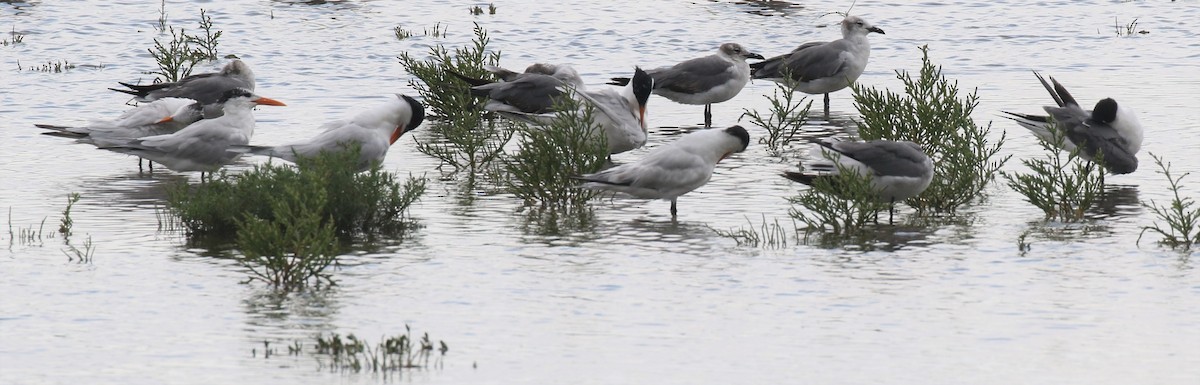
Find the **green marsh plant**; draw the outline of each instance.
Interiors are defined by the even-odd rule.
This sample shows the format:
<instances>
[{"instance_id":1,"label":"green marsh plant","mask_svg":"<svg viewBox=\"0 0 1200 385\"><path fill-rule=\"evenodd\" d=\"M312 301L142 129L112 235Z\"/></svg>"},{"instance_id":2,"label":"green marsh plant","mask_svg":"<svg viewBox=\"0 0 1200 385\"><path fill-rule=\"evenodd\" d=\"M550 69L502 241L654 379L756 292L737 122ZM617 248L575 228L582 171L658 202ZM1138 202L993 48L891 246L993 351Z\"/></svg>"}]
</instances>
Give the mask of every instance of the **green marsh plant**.
<instances>
[{"instance_id":1,"label":"green marsh plant","mask_svg":"<svg viewBox=\"0 0 1200 385\"><path fill-rule=\"evenodd\" d=\"M322 335L316 336L316 354L326 359L320 361L332 371L340 371L386 373L419 368L427 368L431 365L430 360L434 355L435 350L439 353L437 363L450 350L444 341L439 341L435 344L426 332L419 338L414 338L410 328L407 324L405 334L387 338L380 342L372 344L349 333L344 337L336 333L326 336Z\"/></svg>"},{"instance_id":2,"label":"green marsh plant","mask_svg":"<svg viewBox=\"0 0 1200 385\"><path fill-rule=\"evenodd\" d=\"M816 178L812 186L798 196L789 198L793 206L789 211L790 216L803 224L805 233L825 233L836 236L854 235L859 234L869 225L878 221L879 212L888 210L890 204L879 200L878 195L873 189L870 176L862 175L855 170L845 168L838 164L838 173ZM802 206L805 210L800 210L796 205Z\"/></svg>"},{"instance_id":3,"label":"green marsh plant","mask_svg":"<svg viewBox=\"0 0 1200 385\"><path fill-rule=\"evenodd\" d=\"M199 29L205 33L202 35L185 35L188 43L197 46L193 49L194 55L210 61L219 59L217 47L219 44L219 39L224 32L219 30L213 32L213 23L211 17L206 15L206 9L200 9Z\"/></svg>"},{"instance_id":4,"label":"green marsh plant","mask_svg":"<svg viewBox=\"0 0 1200 385\"><path fill-rule=\"evenodd\" d=\"M396 36L397 40L404 40L409 38L412 36L412 32L404 29L399 24L393 28L395 38Z\"/></svg>"},{"instance_id":5,"label":"green marsh plant","mask_svg":"<svg viewBox=\"0 0 1200 385\"><path fill-rule=\"evenodd\" d=\"M515 131L514 125L508 121L484 119L481 113L482 101L470 94L470 85L452 75L451 71L474 78L486 78L492 76L483 69L483 65L498 65L500 56L498 51L489 51L487 47L490 40L485 30L476 23L474 30L475 36L470 46L455 48L451 51L439 44L430 48L429 59L420 60L404 52L398 58L404 69L417 78L408 82L422 97L432 114L441 119L429 128L439 139L416 142L418 151L441 160L442 165L451 165L455 171L468 170L471 176L502 155L504 144L510 140Z\"/></svg>"},{"instance_id":6,"label":"green marsh plant","mask_svg":"<svg viewBox=\"0 0 1200 385\"><path fill-rule=\"evenodd\" d=\"M759 143L766 145L771 152L779 153L781 148L798 139L801 128L807 121L807 116L813 102L805 97L796 98L797 93L791 91L797 87L788 75L783 76L789 80L782 83L777 83L776 88L771 96L764 96L771 104L770 111L765 116L756 110L745 109L741 117L750 118L750 122L767 130L768 134L759 138Z\"/></svg>"},{"instance_id":7,"label":"green marsh plant","mask_svg":"<svg viewBox=\"0 0 1200 385\"><path fill-rule=\"evenodd\" d=\"M928 212L953 214L960 207L981 197L989 183L995 180L998 172L1011 156L997 156L1006 136L1003 132L995 143L988 140L992 125L980 126L970 117L980 101L975 91L962 97L956 82L952 82L942 75L941 66L936 66L930 61L927 46L921 46L922 66L916 78L906 71L896 70L897 78L904 84L905 94L852 84L855 103L863 118L858 125L860 137L865 140L887 139L911 141L920 144L935 164L935 176L926 191L904 202L921 213Z\"/></svg>"},{"instance_id":8,"label":"green marsh plant","mask_svg":"<svg viewBox=\"0 0 1200 385\"><path fill-rule=\"evenodd\" d=\"M207 15L205 10L201 8L199 26L204 35L189 35L182 27L178 31L172 26L167 26L166 31L170 33L171 39L165 43L156 38L154 42L154 47L148 50L158 65L158 70L150 72L161 77L156 81L174 82L190 75L197 64L206 61L216 60L219 54L217 48L223 31L218 30L214 32L212 19Z\"/></svg>"},{"instance_id":9,"label":"green marsh plant","mask_svg":"<svg viewBox=\"0 0 1200 385\"><path fill-rule=\"evenodd\" d=\"M272 219L264 219L250 214L237 222L237 242L244 257L238 261L251 271L251 279L264 282L278 289L289 291L310 286L333 285L333 280L325 270L336 262L338 247L337 233L332 222L324 220L322 214L328 202L327 191L320 189L313 189L290 183L275 193L277 197L270 202Z\"/></svg>"},{"instance_id":10,"label":"green marsh plant","mask_svg":"<svg viewBox=\"0 0 1200 385\"><path fill-rule=\"evenodd\" d=\"M1166 177L1173 195L1169 205L1160 205L1153 200L1141 204L1150 209L1158 219L1151 225L1143 227L1138 240L1147 232L1157 233L1161 238L1157 243L1173 248L1181 248L1185 250L1190 250L1191 246L1200 242L1200 207L1196 207L1196 201L1190 197L1181 197L1182 179L1191 173L1185 173L1176 177L1172 175L1169 162L1163 162L1162 158L1150 153L1159 169L1158 173Z\"/></svg>"},{"instance_id":11,"label":"green marsh plant","mask_svg":"<svg viewBox=\"0 0 1200 385\"><path fill-rule=\"evenodd\" d=\"M67 198L67 204L62 213L63 215L60 221L60 226L58 231L66 237L70 237L73 225L73 220L71 217L71 210L76 202L77 203L82 196L78 193L70 193Z\"/></svg>"},{"instance_id":12,"label":"green marsh plant","mask_svg":"<svg viewBox=\"0 0 1200 385\"><path fill-rule=\"evenodd\" d=\"M22 43L25 35L17 32L14 25L10 32L9 38L7 39L0 40L0 44L4 46L14 45Z\"/></svg>"},{"instance_id":13,"label":"green marsh plant","mask_svg":"<svg viewBox=\"0 0 1200 385\"><path fill-rule=\"evenodd\" d=\"M1060 131L1052 128L1053 142L1039 141L1047 154L1042 158L1024 159L1020 162L1030 169L1030 173L1015 173L1001 172L1010 187L1024 196L1026 200L1043 211L1046 219L1074 222L1083 220L1088 209L1097 203L1104 191L1103 170L1100 165L1101 158L1094 162L1086 161L1079 157L1078 148L1069 152L1061 150L1065 138ZM1052 120L1050 126L1055 127Z\"/></svg>"},{"instance_id":14,"label":"green marsh plant","mask_svg":"<svg viewBox=\"0 0 1200 385\"><path fill-rule=\"evenodd\" d=\"M410 177L402 184L398 181L399 177L376 165L367 171L356 173L358 153L356 148L349 151L323 154L313 158L299 160L296 166L265 164L234 176L223 174L211 182L193 186L182 183L169 191L168 207L189 234L198 235L229 236L237 233L240 224L249 216L273 222L296 212L292 211L276 212L276 201L286 198L280 192L294 191L315 196L298 199L319 211L321 220L330 222L340 237L355 237L398 234L412 227L405 214L409 206L417 201L425 191L425 178ZM299 220L289 219L294 223L300 224Z\"/></svg>"},{"instance_id":15,"label":"green marsh plant","mask_svg":"<svg viewBox=\"0 0 1200 385\"><path fill-rule=\"evenodd\" d=\"M524 200L527 204L540 203L543 207L550 206L581 205L599 195L598 191L576 188L580 183L571 177L598 171L605 165L608 152L606 141L601 128L594 123L594 107L590 104L581 105L573 96L574 90L570 90L555 101L555 119L547 126L520 125L519 151L504 158L502 168L508 175L497 178L507 191Z\"/></svg>"},{"instance_id":16,"label":"green marsh plant","mask_svg":"<svg viewBox=\"0 0 1200 385\"><path fill-rule=\"evenodd\" d=\"M767 221L764 213L761 224L756 225L747 217L748 227L741 227L725 230L708 227L719 236L732 239L740 246L772 248L782 248L787 246L788 233L777 219L773 222ZM795 229L791 230L794 234Z\"/></svg>"},{"instance_id":17,"label":"green marsh plant","mask_svg":"<svg viewBox=\"0 0 1200 385\"><path fill-rule=\"evenodd\" d=\"M67 249L61 251L68 257L68 262L83 263L90 263L92 262L95 251L91 236L88 236L86 240L83 242L82 249L67 242Z\"/></svg>"}]
</instances>

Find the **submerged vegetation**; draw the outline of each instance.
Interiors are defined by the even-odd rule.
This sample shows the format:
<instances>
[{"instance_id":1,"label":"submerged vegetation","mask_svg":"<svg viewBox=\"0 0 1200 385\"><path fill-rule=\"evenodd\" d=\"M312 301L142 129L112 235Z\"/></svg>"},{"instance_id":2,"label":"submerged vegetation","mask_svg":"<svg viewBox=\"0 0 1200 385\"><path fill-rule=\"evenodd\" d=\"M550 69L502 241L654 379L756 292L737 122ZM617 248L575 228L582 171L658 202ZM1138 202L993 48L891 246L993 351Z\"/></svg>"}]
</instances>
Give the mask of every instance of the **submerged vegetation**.
<instances>
[{"instance_id":1,"label":"submerged vegetation","mask_svg":"<svg viewBox=\"0 0 1200 385\"><path fill-rule=\"evenodd\" d=\"M877 195L873 190L870 176L860 174L854 170L844 168L838 164L839 173L815 179L813 185L796 197L788 198L792 204L802 206L807 210L800 210L794 206L789 211L789 215L804 224L805 233L822 232L834 235L851 235L858 234L870 224L877 221L879 213L888 209L889 203L880 201Z\"/></svg>"},{"instance_id":2,"label":"submerged vegetation","mask_svg":"<svg viewBox=\"0 0 1200 385\"><path fill-rule=\"evenodd\" d=\"M483 65L498 65L500 56L499 51L489 52L487 46L490 40L485 30L476 23L474 30L475 37L471 46L455 48L452 52L440 44L430 47L430 58L422 60L405 53L398 57L403 68L417 78L408 82L422 98L432 114L442 119L431 125L429 129L445 140L417 141L417 150L442 161L442 165L451 165L455 171L468 170L471 177L502 155L504 143L510 140L515 131L513 123L501 120L485 120L480 113L482 108L481 101L470 94L470 85L454 77L451 72L475 78L486 78L491 76L483 69Z\"/></svg>"},{"instance_id":3,"label":"submerged vegetation","mask_svg":"<svg viewBox=\"0 0 1200 385\"><path fill-rule=\"evenodd\" d=\"M1182 179L1191 173L1185 173L1176 177L1171 174L1170 163L1164 162L1158 155L1150 154L1159 168L1157 172L1167 178L1172 194L1172 198L1169 205L1160 205L1153 200L1141 203L1146 207L1150 208L1157 218L1152 225L1143 227L1139 239L1147 232L1157 233L1162 238L1157 242L1172 248L1181 248L1189 251L1193 244L1200 243L1200 207L1196 207L1196 201L1190 197L1181 197Z\"/></svg>"},{"instance_id":4,"label":"submerged vegetation","mask_svg":"<svg viewBox=\"0 0 1200 385\"><path fill-rule=\"evenodd\" d=\"M25 35L17 32L14 25L11 30L9 34L9 38L4 39L0 39L0 45L6 46L19 44L23 42Z\"/></svg>"},{"instance_id":5,"label":"submerged vegetation","mask_svg":"<svg viewBox=\"0 0 1200 385\"><path fill-rule=\"evenodd\" d=\"M971 117L980 100L975 92L960 97L957 82L952 82L945 78L940 68L930 61L927 46L921 46L922 66L916 78L906 71L896 70L897 78L904 84L905 94L856 85L852 86L856 106L863 118L858 125L860 137L865 140L883 139L914 142L920 144L936 166L933 180L926 191L904 202L921 213L928 212L953 214L958 208L983 196L986 186L995 179L999 170L1011 157L997 155L1007 136L1003 132L994 143L987 139L991 131L991 124L980 127Z\"/></svg>"},{"instance_id":6,"label":"submerged vegetation","mask_svg":"<svg viewBox=\"0 0 1200 385\"><path fill-rule=\"evenodd\" d=\"M176 30L174 26L167 26L165 31L169 32L171 39L165 43L158 39L154 39L154 47L148 50L158 65L158 70L150 73L160 76L156 81L173 82L190 75L194 67L199 63L218 59L218 51L219 39L224 32L219 30L214 32L212 18L207 15L205 10L201 8L199 26L204 35L188 35L183 28ZM165 23L165 12L160 22Z\"/></svg>"},{"instance_id":7,"label":"submerged vegetation","mask_svg":"<svg viewBox=\"0 0 1200 385\"><path fill-rule=\"evenodd\" d=\"M343 337L335 332L328 336L322 335L316 336L316 353L322 366L332 371L340 371L384 373L423 368L438 365L450 349L444 341L439 341L435 344L426 332L418 339L414 339L410 328L407 324L405 334L387 338L373 345L351 333ZM431 363L435 350L439 353L436 360ZM300 353L297 348L293 352Z\"/></svg>"},{"instance_id":8,"label":"submerged vegetation","mask_svg":"<svg viewBox=\"0 0 1200 385\"><path fill-rule=\"evenodd\" d=\"M786 81L776 83L776 87L771 96L764 96L772 104L769 112L765 117L756 110L745 109L742 116L750 119L751 123L767 129L768 135L759 138L759 143L767 145L769 150L777 153L785 146L798 139L801 128L807 123L807 116L811 108L812 102L805 97L796 98L797 93L792 91L797 88L790 76L784 75Z\"/></svg>"},{"instance_id":9,"label":"submerged vegetation","mask_svg":"<svg viewBox=\"0 0 1200 385\"><path fill-rule=\"evenodd\" d=\"M1026 200L1043 211L1047 219L1071 222L1083 220L1086 212L1098 201L1103 193L1103 170L1097 162L1084 161L1079 156L1078 149L1068 152L1061 150L1065 138L1058 130L1052 129L1054 143L1038 140L1047 153L1043 159L1024 159L1020 162L1030 169L1031 173L1001 172L1011 188L1025 196ZM1050 127L1055 127L1051 121Z\"/></svg>"},{"instance_id":10,"label":"submerged vegetation","mask_svg":"<svg viewBox=\"0 0 1200 385\"><path fill-rule=\"evenodd\" d=\"M524 200L527 204L537 202L544 206L579 205L599 195L598 191L576 188L579 183L571 177L600 170L606 162L608 148L604 136L595 134L602 131L593 121L594 108L589 104L582 108L569 92L557 100L555 119L546 127L527 125L520 126L519 151L504 158L502 168L508 175L497 178L507 191Z\"/></svg>"},{"instance_id":11,"label":"submerged vegetation","mask_svg":"<svg viewBox=\"0 0 1200 385\"><path fill-rule=\"evenodd\" d=\"M218 179L195 187L181 183L169 192L169 209L191 236L235 237L246 258L241 261L251 269L254 278L283 289L300 288L310 283L331 282L323 270L336 261L338 239L398 234L411 227L404 213L425 191L425 179L410 177L402 186L394 174L383 171L378 164L363 173L354 173L358 156L357 149L336 153L326 153L310 159L300 159L295 167L283 165L262 165L232 177L222 173Z\"/></svg>"}]
</instances>

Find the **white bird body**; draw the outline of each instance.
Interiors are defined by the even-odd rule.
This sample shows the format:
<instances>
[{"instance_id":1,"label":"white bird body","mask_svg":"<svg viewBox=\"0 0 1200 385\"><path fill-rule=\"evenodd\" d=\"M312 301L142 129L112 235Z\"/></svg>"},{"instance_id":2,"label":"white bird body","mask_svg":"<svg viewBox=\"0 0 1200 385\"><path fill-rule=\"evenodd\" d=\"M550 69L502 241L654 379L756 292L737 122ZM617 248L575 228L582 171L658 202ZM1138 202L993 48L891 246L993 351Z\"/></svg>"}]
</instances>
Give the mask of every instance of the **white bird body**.
<instances>
[{"instance_id":1,"label":"white bird body","mask_svg":"<svg viewBox=\"0 0 1200 385\"><path fill-rule=\"evenodd\" d=\"M870 44L866 35L872 32L884 34L883 30L872 25L858 16L848 16L840 23L843 38L830 42L811 42L803 44L790 53L773 57L751 65L753 78L783 82L790 78L794 83L795 89L808 94L825 94L825 110L828 115L829 103L828 94L845 88L857 80L865 70L870 54Z\"/></svg>"},{"instance_id":2,"label":"white bird body","mask_svg":"<svg viewBox=\"0 0 1200 385\"><path fill-rule=\"evenodd\" d=\"M1055 100L1057 105L1042 107L1050 116L1043 116L1002 111L1011 119L1032 132L1041 140L1053 144L1057 144L1053 129L1057 129L1062 135L1061 148L1066 151L1077 151L1080 157L1089 161L1094 161L1103 154L1103 165L1112 174L1125 174L1135 172L1139 164L1136 156L1143 142L1144 131L1134 112L1129 107L1120 105L1112 98L1101 99L1092 110L1084 110L1065 88L1051 77L1049 82L1035 71L1035 75Z\"/></svg>"},{"instance_id":3,"label":"white bird body","mask_svg":"<svg viewBox=\"0 0 1200 385\"><path fill-rule=\"evenodd\" d=\"M40 124L34 125L51 131L43 133L49 135L76 138L80 142L103 146L115 145L126 139L173 133L202 118L201 105L193 100L184 98L165 98L143 104L125 112L114 120L93 120L87 125L78 127Z\"/></svg>"},{"instance_id":4,"label":"white bird body","mask_svg":"<svg viewBox=\"0 0 1200 385\"><path fill-rule=\"evenodd\" d=\"M576 178L586 182L580 187L618 192L645 199L661 199L671 201L671 213L675 215L677 198L706 184L710 179L717 163L731 154L744 151L749 143L749 135L741 126L733 126L725 129L706 129L687 134L673 142L653 149L644 157L635 162L619 165L596 173L583 175Z\"/></svg>"},{"instance_id":5,"label":"white bird body","mask_svg":"<svg viewBox=\"0 0 1200 385\"><path fill-rule=\"evenodd\" d=\"M593 107L593 122L600 131L596 135L604 134L610 154L616 154L639 148L645 144L647 137L645 117L646 102L653 88L653 79L644 71L636 68L634 79L619 92L609 88L596 91L578 91L570 93L581 103L580 112L589 105ZM551 112L538 114L499 110L494 110L502 115L515 120L542 125L548 124L555 119L555 114Z\"/></svg>"},{"instance_id":6,"label":"white bird body","mask_svg":"<svg viewBox=\"0 0 1200 385\"><path fill-rule=\"evenodd\" d=\"M816 159L806 167L817 175L787 171L784 176L795 181L811 185L813 180L824 174L839 174L841 170L853 171L860 175L870 177L872 188L876 193L880 201L891 203L902 201L920 194L929 186L934 175L932 159L925 154L919 144L907 141L874 140L863 142L818 142L809 154Z\"/></svg>"},{"instance_id":7,"label":"white bird body","mask_svg":"<svg viewBox=\"0 0 1200 385\"><path fill-rule=\"evenodd\" d=\"M323 152L344 151L346 146L359 145L359 161L356 166L358 171L369 169L372 165L383 161L390 146L403 134L416 128L424 120L424 108L419 102L405 95L397 94L386 102L358 114L350 118L331 121L322 125L322 132L309 140L276 146L233 146L230 151L239 152L249 152L253 154L270 156L296 163L298 157L313 158Z\"/></svg>"},{"instance_id":8,"label":"white bird body","mask_svg":"<svg viewBox=\"0 0 1200 385\"><path fill-rule=\"evenodd\" d=\"M714 55L691 59L671 66L657 68L646 71L654 80L654 93L679 103L695 105L705 105L705 126L711 126L711 104L730 100L738 94L750 80L751 68L745 59L750 58L764 59L761 55L749 51L736 43L723 43ZM631 80L620 76L608 84L625 85Z\"/></svg>"},{"instance_id":9,"label":"white bird body","mask_svg":"<svg viewBox=\"0 0 1200 385\"><path fill-rule=\"evenodd\" d=\"M243 89L235 89L227 92L222 103L225 113L220 117L198 121L173 134L157 135L127 140L117 145L101 147L108 150L138 156L161 164L175 171L191 171L212 172L237 159L239 155L226 152L231 145L247 145L253 133L255 124L252 108L256 105L285 105L277 101L253 95L250 91Z\"/></svg>"}]
</instances>

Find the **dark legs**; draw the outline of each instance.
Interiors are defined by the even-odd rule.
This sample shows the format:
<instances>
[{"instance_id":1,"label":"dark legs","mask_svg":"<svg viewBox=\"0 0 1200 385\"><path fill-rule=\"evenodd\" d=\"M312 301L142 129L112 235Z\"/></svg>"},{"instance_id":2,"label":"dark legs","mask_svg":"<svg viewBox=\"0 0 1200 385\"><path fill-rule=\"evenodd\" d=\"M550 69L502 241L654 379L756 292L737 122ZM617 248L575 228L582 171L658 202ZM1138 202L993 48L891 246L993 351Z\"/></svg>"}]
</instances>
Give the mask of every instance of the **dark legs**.
<instances>
[{"instance_id":1,"label":"dark legs","mask_svg":"<svg viewBox=\"0 0 1200 385\"><path fill-rule=\"evenodd\" d=\"M828 120L830 112L830 98L829 93L825 93L824 96L824 114L826 119Z\"/></svg>"},{"instance_id":2,"label":"dark legs","mask_svg":"<svg viewBox=\"0 0 1200 385\"><path fill-rule=\"evenodd\" d=\"M676 217L677 213L677 209L676 200L678 198L673 198L672 197L671 202L670 210L672 218Z\"/></svg>"},{"instance_id":3,"label":"dark legs","mask_svg":"<svg viewBox=\"0 0 1200 385\"><path fill-rule=\"evenodd\" d=\"M705 107L704 113L705 123L705 127L711 127L712 123L711 104L706 104Z\"/></svg>"}]
</instances>

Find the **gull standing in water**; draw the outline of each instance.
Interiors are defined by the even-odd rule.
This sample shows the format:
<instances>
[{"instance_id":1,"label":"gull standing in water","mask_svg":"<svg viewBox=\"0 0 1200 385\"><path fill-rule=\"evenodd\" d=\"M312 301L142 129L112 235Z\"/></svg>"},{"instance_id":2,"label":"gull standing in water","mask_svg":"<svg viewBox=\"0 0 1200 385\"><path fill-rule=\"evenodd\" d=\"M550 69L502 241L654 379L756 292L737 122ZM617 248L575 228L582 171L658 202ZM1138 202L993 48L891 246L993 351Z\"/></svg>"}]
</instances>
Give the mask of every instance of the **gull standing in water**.
<instances>
[{"instance_id":1,"label":"gull standing in water","mask_svg":"<svg viewBox=\"0 0 1200 385\"><path fill-rule=\"evenodd\" d=\"M173 133L203 118L202 113L203 105L191 99L167 97L138 106L124 113L114 120L95 120L84 126L68 126L45 124L35 124L36 127L48 130L42 134L76 139L80 143L88 143L99 147L116 145L127 140L140 137ZM142 159L139 157L139 171L142 167ZM149 167L153 171L153 162Z\"/></svg>"},{"instance_id":2,"label":"gull standing in water","mask_svg":"<svg viewBox=\"0 0 1200 385\"><path fill-rule=\"evenodd\" d=\"M890 224L894 210L894 203L916 196L925 190L932 181L934 170L931 158L922 150L920 145L907 141L874 140L863 142L840 141L830 142L817 141L810 154L819 160L809 164L808 168L812 173L787 171L782 175L791 180L812 186L816 179L839 173L842 168L870 178L872 187L878 195L879 200L890 204L889 213Z\"/></svg>"},{"instance_id":3,"label":"gull standing in water","mask_svg":"<svg viewBox=\"0 0 1200 385\"><path fill-rule=\"evenodd\" d=\"M824 107L825 117L829 116L830 102L829 93L844 89L857 80L865 70L870 54L870 47L867 35L872 32L884 34L883 30L872 25L858 16L848 16L840 23L843 38L830 42L811 42L803 44L790 53L773 57L750 65L753 79L766 79L778 82L795 82L794 89L809 94L824 94Z\"/></svg>"},{"instance_id":4,"label":"gull standing in water","mask_svg":"<svg viewBox=\"0 0 1200 385\"><path fill-rule=\"evenodd\" d=\"M704 116L705 127L711 127L712 123L711 105L729 100L738 94L750 80L750 66L745 60L749 58L764 59L762 55L747 50L737 43L725 43L720 46L715 54L682 62L671 66L652 69L647 71L654 80L654 93L679 103L695 105L705 105ZM629 82L629 78L619 77L613 79L609 84L624 86Z\"/></svg>"},{"instance_id":5,"label":"gull standing in water","mask_svg":"<svg viewBox=\"0 0 1200 385\"><path fill-rule=\"evenodd\" d=\"M1103 165L1111 174L1127 174L1136 171L1138 164L1136 154L1140 149L1143 139L1143 130L1134 113L1129 107L1121 106L1112 98L1105 98L1096 103L1093 110L1083 110L1078 103L1066 89L1051 76L1049 82L1035 71L1035 75L1055 101L1057 106L1043 106L1048 116L1003 112L1012 116L1005 116L1033 132L1039 139L1053 144L1057 142L1054 134L1056 130L1062 133L1062 149L1068 151L1079 149L1078 155L1089 162L1102 156Z\"/></svg>"},{"instance_id":6,"label":"gull standing in water","mask_svg":"<svg viewBox=\"0 0 1200 385\"><path fill-rule=\"evenodd\" d=\"M653 79L648 73L636 67L633 79L621 92L608 88L598 91L581 91L571 92L583 103L588 103L594 107L593 121L603 132L606 138L610 155L629 151L643 146L647 138L647 131L645 119L646 105L653 88ZM555 119L554 112L530 113L512 110L508 108L497 107L488 109L511 119L534 124L547 124Z\"/></svg>"},{"instance_id":7,"label":"gull standing in water","mask_svg":"<svg viewBox=\"0 0 1200 385\"><path fill-rule=\"evenodd\" d=\"M253 133L255 123L252 108L257 105L285 106L282 102L256 95L246 89L236 88L226 91L220 100L224 109L224 114L216 118L200 120L172 134L150 136L127 140L115 145L100 147L108 150L138 156L161 164L175 171L198 171L210 173L235 160L241 155L226 151L233 145L247 145Z\"/></svg>"},{"instance_id":8,"label":"gull standing in water","mask_svg":"<svg viewBox=\"0 0 1200 385\"><path fill-rule=\"evenodd\" d=\"M667 200L671 202L670 211L673 218L677 215L677 198L706 184L711 178L716 164L731 154L744 151L750 142L748 132L739 125L723 129L706 129L689 133L670 143L655 148L638 161L620 165L596 173L583 175L574 178L585 182L579 187L625 193L638 198Z\"/></svg>"},{"instance_id":9,"label":"gull standing in water","mask_svg":"<svg viewBox=\"0 0 1200 385\"><path fill-rule=\"evenodd\" d=\"M227 91L236 88L242 88L253 92L255 88L255 77L249 66L239 59L235 59L223 67L221 71L213 73L206 73L190 75L175 82L167 82L145 85L136 85L123 82L118 82L129 89L108 88L111 90L132 95L137 102L148 102L167 97L176 97L193 99L205 105L205 116L211 118L221 115L221 104L217 103Z\"/></svg>"},{"instance_id":10,"label":"gull standing in water","mask_svg":"<svg viewBox=\"0 0 1200 385\"><path fill-rule=\"evenodd\" d=\"M396 142L403 134L418 127L424 119L424 108L418 101L406 95L397 94L386 102L347 119L341 119L328 122L322 125L323 132L306 141L276 146L232 146L230 152L246 152L279 158L295 163L298 157L314 157L323 152L342 151L348 146L358 145L360 153L356 171L363 171L383 161L390 146Z\"/></svg>"}]
</instances>

